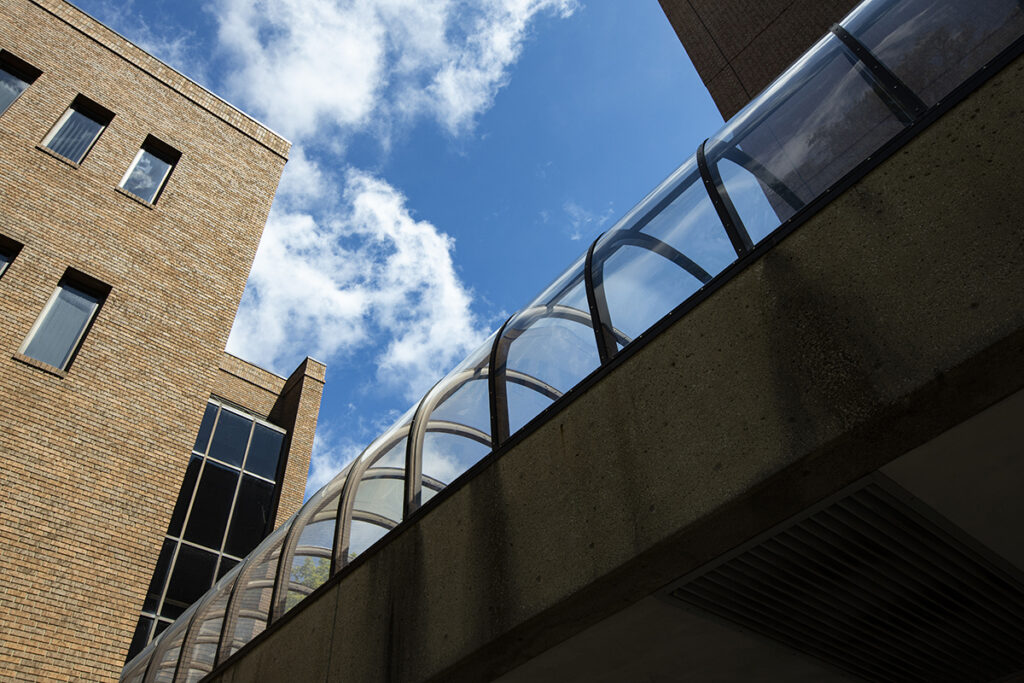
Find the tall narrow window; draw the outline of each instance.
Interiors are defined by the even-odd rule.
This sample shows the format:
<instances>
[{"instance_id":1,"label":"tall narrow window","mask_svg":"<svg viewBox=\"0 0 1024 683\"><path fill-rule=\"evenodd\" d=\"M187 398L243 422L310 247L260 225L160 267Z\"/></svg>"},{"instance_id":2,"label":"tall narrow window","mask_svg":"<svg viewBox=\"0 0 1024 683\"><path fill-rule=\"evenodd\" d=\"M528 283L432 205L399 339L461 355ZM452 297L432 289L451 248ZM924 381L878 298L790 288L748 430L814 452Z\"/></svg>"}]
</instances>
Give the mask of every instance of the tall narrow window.
<instances>
[{"instance_id":1,"label":"tall narrow window","mask_svg":"<svg viewBox=\"0 0 1024 683\"><path fill-rule=\"evenodd\" d=\"M149 203L156 202L180 156L179 152L152 136L148 136L122 179L120 186L125 190Z\"/></svg>"},{"instance_id":2,"label":"tall narrow window","mask_svg":"<svg viewBox=\"0 0 1024 683\"><path fill-rule=\"evenodd\" d=\"M79 94L70 106L43 140L43 146L75 163L80 163L96 141L104 129L114 117L113 113Z\"/></svg>"},{"instance_id":3,"label":"tall narrow window","mask_svg":"<svg viewBox=\"0 0 1024 683\"><path fill-rule=\"evenodd\" d=\"M0 50L0 114L4 113L9 107L29 86L41 73L41 71L4 50Z\"/></svg>"},{"instance_id":4,"label":"tall narrow window","mask_svg":"<svg viewBox=\"0 0 1024 683\"><path fill-rule=\"evenodd\" d=\"M69 366L83 339L109 288L101 284L89 282L90 278L70 271L61 281L33 326L20 351L24 355L62 370Z\"/></svg>"}]
</instances>

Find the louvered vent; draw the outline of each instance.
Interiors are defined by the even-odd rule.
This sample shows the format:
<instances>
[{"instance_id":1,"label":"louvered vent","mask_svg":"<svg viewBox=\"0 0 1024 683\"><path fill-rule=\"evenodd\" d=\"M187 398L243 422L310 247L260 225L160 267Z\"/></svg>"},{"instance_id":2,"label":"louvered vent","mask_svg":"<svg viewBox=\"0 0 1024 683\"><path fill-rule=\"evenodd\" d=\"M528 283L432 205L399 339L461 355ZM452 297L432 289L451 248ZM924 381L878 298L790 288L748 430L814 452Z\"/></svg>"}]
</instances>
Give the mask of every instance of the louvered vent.
<instances>
[{"instance_id":1,"label":"louvered vent","mask_svg":"<svg viewBox=\"0 0 1024 683\"><path fill-rule=\"evenodd\" d=\"M676 588L670 595L828 662L841 669L872 681L993 681L1024 669L1024 583L989 563L874 482Z\"/></svg>"}]
</instances>

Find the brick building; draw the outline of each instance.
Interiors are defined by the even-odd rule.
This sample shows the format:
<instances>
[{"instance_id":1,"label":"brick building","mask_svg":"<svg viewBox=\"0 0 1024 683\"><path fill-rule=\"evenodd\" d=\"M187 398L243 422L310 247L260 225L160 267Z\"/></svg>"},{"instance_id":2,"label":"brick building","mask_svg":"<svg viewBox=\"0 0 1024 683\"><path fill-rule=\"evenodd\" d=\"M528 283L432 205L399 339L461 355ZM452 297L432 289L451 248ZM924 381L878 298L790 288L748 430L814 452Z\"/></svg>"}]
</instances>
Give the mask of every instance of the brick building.
<instances>
[{"instance_id":1,"label":"brick building","mask_svg":"<svg viewBox=\"0 0 1024 683\"><path fill-rule=\"evenodd\" d=\"M173 566L206 586L257 538L298 509L303 496L325 367L307 358L287 380L223 352L290 143L62 0L1 0L0 9L0 413L0 680L113 680L119 672L137 624L151 631L162 604L172 606ZM219 429L248 429L236 458L213 441L200 448L196 434L212 430L215 417ZM189 537L218 525L223 529L198 567L185 572L185 552L202 555ZM172 513L191 520L175 534ZM269 455L256 453L258 439L269 445ZM173 552L157 566L161 550L171 544ZM260 493L256 500L245 499L246 486Z\"/></svg>"}]
</instances>

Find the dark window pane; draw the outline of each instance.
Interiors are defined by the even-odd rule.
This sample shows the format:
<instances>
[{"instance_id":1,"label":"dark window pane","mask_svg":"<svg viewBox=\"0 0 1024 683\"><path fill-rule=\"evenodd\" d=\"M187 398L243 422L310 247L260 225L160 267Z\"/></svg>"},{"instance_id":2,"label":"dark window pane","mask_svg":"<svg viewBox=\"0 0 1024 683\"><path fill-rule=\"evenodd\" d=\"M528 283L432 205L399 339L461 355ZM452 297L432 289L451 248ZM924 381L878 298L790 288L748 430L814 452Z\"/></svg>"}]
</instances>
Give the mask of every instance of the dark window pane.
<instances>
[{"instance_id":1,"label":"dark window pane","mask_svg":"<svg viewBox=\"0 0 1024 683\"><path fill-rule=\"evenodd\" d=\"M239 561L226 557L222 557L221 560L217 575L217 581L221 578L235 566L237 565Z\"/></svg>"},{"instance_id":2,"label":"dark window pane","mask_svg":"<svg viewBox=\"0 0 1024 683\"><path fill-rule=\"evenodd\" d=\"M184 536L186 540L215 549L220 549L239 472L207 460L200 479Z\"/></svg>"},{"instance_id":3,"label":"dark window pane","mask_svg":"<svg viewBox=\"0 0 1024 683\"><path fill-rule=\"evenodd\" d=\"M168 536L179 536L186 513L194 491L201 464L201 458L194 456L190 459L167 531Z\"/></svg>"},{"instance_id":4,"label":"dark window pane","mask_svg":"<svg viewBox=\"0 0 1024 683\"><path fill-rule=\"evenodd\" d=\"M194 451L205 454L217 412L218 406L209 402L206 406L195 444L193 448Z\"/></svg>"},{"instance_id":5,"label":"dark window pane","mask_svg":"<svg viewBox=\"0 0 1024 683\"><path fill-rule=\"evenodd\" d=\"M155 626L153 637L154 638L164 631L167 627L171 625L171 621L158 620Z\"/></svg>"},{"instance_id":6,"label":"dark window pane","mask_svg":"<svg viewBox=\"0 0 1024 683\"><path fill-rule=\"evenodd\" d=\"M99 305L99 298L63 283L58 289L56 295L24 351L25 355L58 368L64 368L74 351L81 336Z\"/></svg>"},{"instance_id":7,"label":"dark window pane","mask_svg":"<svg viewBox=\"0 0 1024 683\"><path fill-rule=\"evenodd\" d=\"M130 660L142 650L149 641L149 635L154 619L143 615L139 620L132 639L125 662Z\"/></svg>"},{"instance_id":8,"label":"dark window pane","mask_svg":"<svg viewBox=\"0 0 1024 683\"><path fill-rule=\"evenodd\" d=\"M77 163L81 161L104 127L105 125L95 120L88 115L75 109L71 109L69 115L46 145L50 149L70 160Z\"/></svg>"},{"instance_id":9,"label":"dark window pane","mask_svg":"<svg viewBox=\"0 0 1024 683\"><path fill-rule=\"evenodd\" d=\"M216 426L208 456L241 467L253 421L230 411L222 409Z\"/></svg>"},{"instance_id":10,"label":"dark window pane","mask_svg":"<svg viewBox=\"0 0 1024 683\"><path fill-rule=\"evenodd\" d=\"M8 254L0 250L0 275L2 275L5 270L12 260L12 257Z\"/></svg>"},{"instance_id":11,"label":"dark window pane","mask_svg":"<svg viewBox=\"0 0 1024 683\"><path fill-rule=\"evenodd\" d=\"M172 616L167 613L167 608L173 606L180 607L180 611L184 611L189 605L204 594L212 586L217 555L208 551L182 544L169 582L165 599L165 609L161 611L163 616Z\"/></svg>"},{"instance_id":12,"label":"dark window pane","mask_svg":"<svg viewBox=\"0 0 1024 683\"><path fill-rule=\"evenodd\" d=\"M0 113L5 112L10 105L28 86L28 83L4 69L0 68Z\"/></svg>"},{"instance_id":13,"label":"dark window pane","mask_svg":"<svg viewBox=\"0 0 1024 683\"><path fill-rule=\"evenodd\" d=\"M263 539L269 530L270 517L274 491L274 485L253 477L243 476L229 534L225 546L225 552L238 556L245 556Z\"/></svg>"},{"instance_id":14,"label":"dark window pane","mask_svg":"<svg viewBox=\"0 0 1024 683\"><path fill-rule=\"evenodd\" d=\"M245 469L250 472L271 479L275 479L284 435L279 432L257 423L255 427L248 455L246 460Z\"/></svg>"},{"instance_id":15,"label":"dark window pane","mask_svg":"<svg viewBox=\"0 0 1024 683\"><path fill-rule=\"evenodd\" d=\"M155 611L159 603L167 575L168 568L176 545L176 541L170 540L165 540L161 549L146 597L143 606L143 611Z\"/></svg>"}]
</instances>

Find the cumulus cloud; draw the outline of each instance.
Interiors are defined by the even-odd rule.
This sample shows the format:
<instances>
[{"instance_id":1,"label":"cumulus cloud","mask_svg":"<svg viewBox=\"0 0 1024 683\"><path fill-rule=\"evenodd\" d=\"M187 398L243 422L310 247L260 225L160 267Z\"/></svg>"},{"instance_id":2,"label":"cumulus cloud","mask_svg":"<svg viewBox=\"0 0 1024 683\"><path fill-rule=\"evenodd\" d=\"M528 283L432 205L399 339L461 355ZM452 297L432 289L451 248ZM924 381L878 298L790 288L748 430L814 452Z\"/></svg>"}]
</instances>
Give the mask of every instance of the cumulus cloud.
<instances>
[{"instance_id":1,"label":"cumulus cloud","mask_svg":"<svg viewBox=\"0 0 1024 683\"><path fill-rule=\"evenodd\" d=\"M330 144L343 145L345 133L374 129L386 139L389 125L424 115L432 116L449 132L456 135L470 128L478 114L490 107L497 92L508 80L508 70L520 55L531 21L542 12L568 17L576 7L576 0L227 0L217 8L220 42L237 64L227 82L230 94L286 135L301 139L319 132L322 144L329 133L342 135Z\"/></svg>"},{"instance_id":2,"label":"cumulus cloud","mask_svg":"<svg viewBox=\"0 0 1024 683\"><path fill-rule=\"evenodd\" d=\"M281 368L294 361L290 353L296 342L307 345L308 353L319 358L340 357L373 340L384 345L376 357L378 381L401 391L410 400L417 398L447 369L481 342L483 332L471 310L472 293L459 281L452 258L453 240L428 222L414 219L402 194L384 180L358 170L349 170L344 179L345 191L335 212L325 215L274 209L250 275L249 285L228 348L260 364Z\"/></svg>"}]
</instances>

